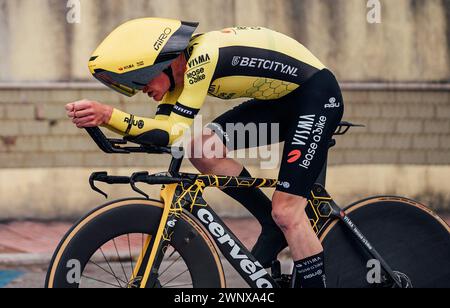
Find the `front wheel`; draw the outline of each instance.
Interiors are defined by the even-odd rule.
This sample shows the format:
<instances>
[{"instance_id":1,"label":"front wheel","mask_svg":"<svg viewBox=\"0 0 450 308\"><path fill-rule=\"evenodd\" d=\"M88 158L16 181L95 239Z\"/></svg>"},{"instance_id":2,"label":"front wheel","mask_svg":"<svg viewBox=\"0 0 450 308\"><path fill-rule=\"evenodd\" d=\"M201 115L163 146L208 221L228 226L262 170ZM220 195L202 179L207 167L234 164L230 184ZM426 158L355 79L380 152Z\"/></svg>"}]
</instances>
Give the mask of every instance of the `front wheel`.
<instances>
[{"instance_id":1,"label":"front wheel","mask_svg":"<svg viewBox=\"0 0 450 308\"><path fill-rule=\"evenodd\" d=\"M132 199L107 204L94 211L79 221L67 234L61 242L54 255L47 273L46 288L77 288L108 287L127 288L139 286L139 278L134 276L133 270L146 243L152 235L156 234L158 229L163 210L163 203L141 199ZM162 263L159 274L158 287L171 288L225 288L225 279L219 255L214 245L203 228L197 224L190 214L183 212Z\"/></svg>"},{"instance_id":2,"label":"front wheel","mask_svg":"<svg viewBox=\"0 0 450 308\"><path fill-rule=\"evenodd\" d=\"M417 288L450 288L450 228L444 221L424 206L409 199L393 197L378 197L358 202L348 207L345 211L350 218L401 279L405 286ZM371 258L365 251L362 246L342 223L334 221L325 228L321 235L326 257L327 282L331 288L357 288L376 287L372 280L367 279L370 270L367 263Z\"/></svg>"}]
</instances>

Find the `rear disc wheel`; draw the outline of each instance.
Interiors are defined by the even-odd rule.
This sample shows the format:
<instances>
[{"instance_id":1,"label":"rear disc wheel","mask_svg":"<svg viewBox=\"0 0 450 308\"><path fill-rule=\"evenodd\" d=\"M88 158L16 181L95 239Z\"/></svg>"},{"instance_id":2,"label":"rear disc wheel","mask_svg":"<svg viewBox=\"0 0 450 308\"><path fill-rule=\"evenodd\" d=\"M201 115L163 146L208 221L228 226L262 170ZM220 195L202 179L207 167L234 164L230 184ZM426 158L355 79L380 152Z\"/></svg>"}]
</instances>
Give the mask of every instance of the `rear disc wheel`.
<instances>
[{"instance_id":1,"label":"rear disc wheel","mask_svg":"<svg viewBox=\"0 0 450 308\"><path fill-rule=\"evenodd\" d=\"M389 197L380 197L359 202L349 207L345 212L390 266L400 277L404 287L427 288L450 288L450 238L448 225L424 206L408 199ZM383 282L374 284L368 277L372 268L368 268L368 261L372 258L344 225L340 222L334 221L321 233L321 238L325 251L326 261L327 283L330 288L365 288L382 286Z\"/></svg>"}]
</instances>

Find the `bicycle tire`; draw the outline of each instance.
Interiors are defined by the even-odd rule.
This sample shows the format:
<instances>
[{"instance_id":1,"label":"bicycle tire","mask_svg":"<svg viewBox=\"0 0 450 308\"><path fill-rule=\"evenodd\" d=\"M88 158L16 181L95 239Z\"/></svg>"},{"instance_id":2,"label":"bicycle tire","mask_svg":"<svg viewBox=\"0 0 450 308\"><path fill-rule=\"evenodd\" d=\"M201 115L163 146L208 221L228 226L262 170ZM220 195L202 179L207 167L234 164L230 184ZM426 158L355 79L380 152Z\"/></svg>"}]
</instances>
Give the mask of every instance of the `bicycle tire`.
<instances>
[{"instance_id":1,"label":"bicycle tire","mask_svg":"<svg viewBox=\"0 0 450 308\"><path fill-rule=\"evenodd\" d=\"M430 210L420 203L404 198L386 196L367 199L351 205L345 211L350 218L380 254L394 270L405 274L409 277L414 288L443 288L450 287L450 228L443 220ZM369 283L367 277L368 272L367 261L371 259L347 228L337 219L329 224L320 235L325 251L328 288L367 288L377 286Z\"/></svg>"},{"instance_id":2,"label":"bicycle tire","mask_svg":"<svg viewBox=\"0 0 450 308\"><path fill-rule=\"evenodd\" d=\"M94 253L104 244L118 236L136 233L149 234L156 234L164 206L161 202L142 199L125 199L106 204L93 211L77 222L61 241L54 254L47 273L45 285L48 288L79 288L78 284L70 284L66 278L68 273L67 262L71 260L79 260L83 272L86 265ZM226 288L224 273L217 248L203 227L197 223L190 213L183 212L178 223L170 244L178 251L189 270L194 288Z\"/></svg>"}]
</instances>

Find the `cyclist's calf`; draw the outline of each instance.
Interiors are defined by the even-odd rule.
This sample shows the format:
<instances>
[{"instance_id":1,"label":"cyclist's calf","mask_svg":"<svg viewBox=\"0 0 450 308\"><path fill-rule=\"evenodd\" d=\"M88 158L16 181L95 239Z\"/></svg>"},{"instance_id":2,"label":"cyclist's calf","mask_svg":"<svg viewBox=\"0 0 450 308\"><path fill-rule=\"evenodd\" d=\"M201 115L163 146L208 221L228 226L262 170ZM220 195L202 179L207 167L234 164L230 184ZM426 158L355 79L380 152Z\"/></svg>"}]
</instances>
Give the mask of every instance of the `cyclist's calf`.
<instances>
[{"instance_id":1,"label":"cyclist's calf","mask_svg":"<svg viewBox=\"0 0 450 308\"><path fill-rule=\"evenodd\" d=\"M318 254L324 251L320 242L311 226L309 219L305 211L308 202L307 199L277 191L273 198L273 218L282 230L290 247L291 253L295 262Z\"/></svg>"}]
</instances>

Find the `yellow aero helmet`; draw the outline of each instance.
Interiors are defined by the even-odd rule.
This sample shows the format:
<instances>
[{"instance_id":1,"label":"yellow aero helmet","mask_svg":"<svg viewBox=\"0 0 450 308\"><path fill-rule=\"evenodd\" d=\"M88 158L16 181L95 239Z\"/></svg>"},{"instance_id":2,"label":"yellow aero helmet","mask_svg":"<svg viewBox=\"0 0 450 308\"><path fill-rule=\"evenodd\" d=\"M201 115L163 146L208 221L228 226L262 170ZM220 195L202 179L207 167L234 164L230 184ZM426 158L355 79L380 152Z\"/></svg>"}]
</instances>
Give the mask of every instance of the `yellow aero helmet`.
<instances>
[{"instance_id":1,"label":"yellow aero helmet","mask_svg":"<svg viewBox=\"0 0 450 308\"><path fill-rule=\"evenodd\" d=\"M172 62L186 49L193 34L198 27L198 23L183 22L178 20L158 18L144 18L130 21L118 27L105 39L95 51L89 61L89 68L94 77L107 86L118 92L131 97L140 91L154 78L169 67Z\"/></svg>"}]
</instances>

